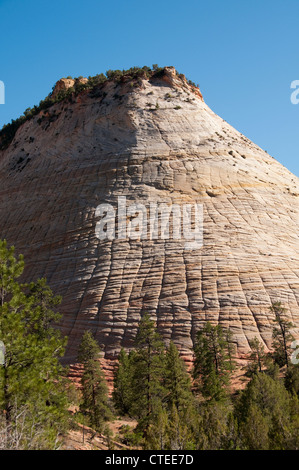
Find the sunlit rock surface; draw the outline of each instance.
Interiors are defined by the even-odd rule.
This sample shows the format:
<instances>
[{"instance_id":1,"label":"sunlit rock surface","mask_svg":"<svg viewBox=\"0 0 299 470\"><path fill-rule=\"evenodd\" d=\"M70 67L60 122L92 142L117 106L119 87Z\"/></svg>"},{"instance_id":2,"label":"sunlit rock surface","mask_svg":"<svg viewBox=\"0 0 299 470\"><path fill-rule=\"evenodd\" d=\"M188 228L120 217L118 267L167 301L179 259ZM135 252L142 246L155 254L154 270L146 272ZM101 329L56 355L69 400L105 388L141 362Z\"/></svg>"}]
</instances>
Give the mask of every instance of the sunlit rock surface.
<instances>
[{"instance_id":1,"label":"sunlit rock surface","mask_svg":"<svg viewBox=\"0 0 299 470\"><path fill-rule=\"evenodd\" d=\"M175 70L169 67L163 77L148 81L144 79L140 85L107 83L97 89L82 92L70 102L61 102L27 122L20 128L10 146L0 153L0 237L15 245L18 253L23 253L26 261L25 280L46 276L55 293L63 296L61 310L63 314L62 329L69 339L66 361L76 361L77 348L85 329L89 329L95 333L108 361L116 356L122 346L131 348L142 313L147 312L157 321L158 329L167 343L172 339L188 361L196 332L207 320L231 328L240 356L249 350L248 341L256 336L269 347L273 315L269 310L272 301L282 301L289 317L299 328L299 255L298 228L299 185L297 177L212 112L203 100L199 90L176 78ZM204 243L202 248L187 251L183 240L98 240L95 235L96 207L103 202L117 205L117 196L126 196L129 202L148 204L151 200L183 204L195 201L204 205Z\"/></svg>"}]
</instances>

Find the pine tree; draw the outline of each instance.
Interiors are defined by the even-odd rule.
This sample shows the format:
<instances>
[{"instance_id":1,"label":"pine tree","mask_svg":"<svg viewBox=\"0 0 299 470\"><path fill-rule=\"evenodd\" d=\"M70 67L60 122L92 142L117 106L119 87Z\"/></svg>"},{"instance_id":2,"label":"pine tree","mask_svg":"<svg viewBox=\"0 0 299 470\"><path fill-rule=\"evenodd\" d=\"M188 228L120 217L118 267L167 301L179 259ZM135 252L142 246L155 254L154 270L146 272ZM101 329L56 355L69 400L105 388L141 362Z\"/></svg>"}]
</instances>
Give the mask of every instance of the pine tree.
<instances>
[{"instance_id":1,"label":"pine tree","mask_svg":"<svg viewBox=\"0 0 299 470\"><path fill-rule=\"evenodd\" d=\"M213 326L208 322L203 329L198 332L194 350L195 354L194 373L194 377L197 381L199 390L205 398L210 398L218 401L227 398L228 390L230 383L230 377L233 366L231 358L229 354L229 345L226 340L225 335L220 325Z\"/></svg>"},{"instance_id":2,"label":"pine tree","mask_svg":"<svg viewBox=\"0 0 299 470\"><path fill-rule=\"evenodd\" d=\"M100 355L100 349L98 344L95 340L91 332L92 331L87 330L83 335L78 351L78 360L84 365L90 361L93 361L98 359Z\"/></svg>"},{"instance_id":3,"label":"pine tree","mask_svg":"<svg viewBox=\"0 0 299 470\"><path fill-rule=\"evenodd\" d=\"M292 323L284 318L286 310L282 306L281 302L277 302L272 304L270 308L271 312L276 316L274 321L275 325L273 329L273 347L274 351L273 356L276 363L281 367L285 365L289 368L290 345L294 339L290 331L294 326Z\"/></svg>"},{"instance_id":4,"label":"pine tree","mask_svg":"<svg viewBox=\"0 0 299 470\"><path fill-rule=\"evenodd\" d=\"M248 413L245 421L240 427L240 431L244 450L269 450L270 445L269 432L269 423L267 419L263 416L262 410L253 403L252 406L248 409Z\"/></svg>"},{"instance_id":5,"label":"pine tree","mask_svg":"<svg viewBox=\"0 0 299 470\"><path fill-rule=\"evenodd\" d=\"M84 370L81 380L82 392L82 402L80 408L82 412L88 416L90 424L96 431L102 431L103 429L104 422L112 418L112 414L109 404L108 389L105 378L100 366L99 361L100 349L91 332L90 331L86 331L83 336L79 349L78 356L78 360L83 364Z\"/></svg>"},{"instance_id":6,"label":"pine tree","mask_svg":"<svg viewBox=\"0 0 299 470\"><path fill-rule=\"evenodd\" d=\"M134 365L134 351L129 356L122 347L119 357L118 364L114 373L114 389L112 395L116 409L123 415L131 414L130 413L132 406L132 384Z\"/></svg>"},{"instance_id":7,"label":"pine tree","mask_svg":"<svg viewBox=\"0 0 299 470\"><path fill-rule=\"evenodd\" d=\"M169 421L169 446L170 450L181 450L188 449L188 445L190 438L190 430L188 424L181 416L176 406L173 403L171 410Z\"/></svg>"},{"instance_id":8,"label":"pine tree","mask_svg":"<svg viewBox=\"0 0 299 470\"><path fill-rule=\"evenodd\" d=\"M132 413L141 420L141 425L145 429L147 429L151 420L152 419L165 395L165 390L163 386L163 381L165 373L165 366L164 345L159 335L156 331L154 323L146 313L141 320L135 342L136 351L134 359L135 364L134 368L132 384Z\"/></svg>"},{"instance_id":9,"label":"pine tree","mask_svg":"<svg viewBox=\"0 0 299 470\"><path fill-rule=\"evenodd\" d=\"M23 272L24 268L24 259L21 254L17 260L14 255L15 251L14 247L7 248L7 242L0 240L0 306L3 307L8 294L13 294L19 286L16 282Z\"/></svg>"},{"instance_id":10,"label":"pine tree","mask_svg":"<svg viewBox=\"0 0 299 470\"><path fill-rule=\"evenodd\" d=\"M299 369L298 365L290 365L286 372L284 381L286 389L291 393L296 394L299 398Z\"/></svg>"},{"instance_id":11,"label":"pine tree","mask_svg":"<svg viewBox=\"0 0 299 470\"><path fill-rule=\"evenodd\" d=\"M58 329L55 330L51 327L56 324L60 320L61 316L57 311L57 307L60 305L62 298L59 296L54 296L52 291L48 285L46 279L42 278L35 283L31 283L24 286L27 297L32 299L30 320L28 317L28 322L31 321L31 327L42 339L48 336L50 331L50 336L56 333L57 337L60 335Z\"/></svg>"},{"instance_id":12,"label":"pine tree","mask_svg":"<svg viewBox=\"0 0 299 470\"><path fill-rule=\"evenodd\" d=\"M158 408L152 423L147 433L146 438L144 442L144 446L145 450L164 450L169 449L169 419L167 410L160 404Z\"/></svg>"},{"instance_id":13,"label":"pine tree","mask_svg":"<svg viewBox=\"0 0 299 470\"><path fill-rule=\"evenodd\" d=\"M236 369L236 364L234 360L234 356L236 355L236 346L233 341L233 335L231 329L227 328L225 331L224 336L226 344L227 352L227 356L229 365L228 369L231 373L232 372Z\"/></svg>"},{"instance_id":14,"label":"pine tree","mask_svg":"<svg viewBox=\"0 0 299 470\"><path fill-rule=\"evenodd\" d=\"M256 448L261 449L285 450L293 446L298 448L299 443L298 436L299 430L297 397L293 397L288 393L280 379L275 380L266 374L258 373L252 379L241 394L236 406L235 411L239 424L242 441L242 448L252 450Z\"/></svg>"},{"instance_id":15,"label":"pine tree","mask_svg":"<svg viewBox=\"0 0 299 470\"><path fill-rule=\"evenodd\" d=\"M184 362L180 356L177 348L171 340L171 342L166 352L165 361L165 374L164 385L166 392L165 402L169 404L169 409L172 409L172 405L175 405L178 410L183 410L193 403L193 397L191 387L191 381Z\"/></svg>"},{"instance_id":16,"label":"pine tree","mask_svg":"<svg viewBox=\"0 0 299 470\"><path fill-rule=\"evenodd\" d=\"M63 370L58 360L64 353L65 341L49 324L46 336L42 331L43 317L46 309L50 315L54 295L44 280L30 285L33 290L47 291L43 310L33 292L29 292L28 286L20 284L18 280L24 269L23 257L15 258L13 247L7 248L6 241L0 241L0 338L5 347L5 362L0 368L0 409L4 410L5 418L6 440L8 446L16 430L17 423L15 419L21 415L24 420L22 438L18 443L25 448L32 444L28 436L31 436L32 430L36 430L34 444L38 448L44 447L51 448L56 446L58 433L64 429L66 424L67 401L63 387ZM52 311L51 315L57 319L57 313Z\"/></svg>"},{"instance_id":17,"label":"pine tree","mask_svg":"<svg viewBox=\"0 0 299 470\"><path fill-rule=\"evenodd\" d=\"M199 435L196 441L197 449L200 450L222 450L228 447L231 440L236 441L236 430L234 426L232 426L231 419L231 409L226 402L218 400L210 400L200 404L199 414L200 418L199 425Z\"/></svg>"},{"instance_id":18,"label":"pine tree","mask_svg":"<svg viewBox=\"0 0 299 470\"><path fill-rule=\"evenodd\" d=\"M252 341L248 341L251 348L251 352L249 356L249 363L246 368L246 375L251 378L253 375L263 371L267 365L268 365L269 361L264 349L264 345L259 341L256 336Z\"/></svg>"}]
</instances>

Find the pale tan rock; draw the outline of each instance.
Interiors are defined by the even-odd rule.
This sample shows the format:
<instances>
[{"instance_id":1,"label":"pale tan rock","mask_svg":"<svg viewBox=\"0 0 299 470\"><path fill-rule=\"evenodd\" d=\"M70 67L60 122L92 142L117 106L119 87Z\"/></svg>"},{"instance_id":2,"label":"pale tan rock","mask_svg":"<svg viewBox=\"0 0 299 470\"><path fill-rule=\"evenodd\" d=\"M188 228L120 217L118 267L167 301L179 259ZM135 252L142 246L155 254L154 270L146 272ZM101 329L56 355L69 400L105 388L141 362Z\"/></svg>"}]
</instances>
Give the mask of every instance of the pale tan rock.
<instances>
[{"instance_id":1,"label":"pale tan rock","mask_svg":"<svg viewBox=\"0 0 299 470\"><path fill-rule=\"evenodd\" d=\"M38 116L21 126L8 150L0 152L0 238L5 238L24 255L27 263L24 279L32 280L45 275L56 294L62 294L63 332L70 337L66 360L76 361L77 348L85 328L94 331L108 362L118 354L121 346L131 348L142 313L150 312L166 342L173 339L187 360L191 360L191 348L197 331L208 320L231 328L240 354L246 353L250 347L248 341L256 336L269 348L273 316L269 309L271 302L281 301L287 310L288 318L299 327L299 259L298 226L299 187L298 178L210 110L203 100L199 91L178 78L173 68L168 68L164 77L149 81L144 78L140 87L109 82L103 88L93 92L85 91L73 98L73 103L59 103L50 108L47 116ZM187 252L183 241L167 240L129 240L100 241L95 237L96 207L103 202L116 204L118 196L125 196L133 202L165 201L179 203L197 201L204 205L204 248Z\"/></svg>"},{"instance_id":2,"label":"pale tan rock","mask_svg":"<svg viewBox=\"0 0 299 470\"><path fill-rule=\"evenodd\" d=\"M62 91L65 91L74 86L76 82L75 79L71 79L63 78L56 82L56 84L51 95L53 99L54 98L58 96L57 95Z\"/></svg>"}]
</instances>

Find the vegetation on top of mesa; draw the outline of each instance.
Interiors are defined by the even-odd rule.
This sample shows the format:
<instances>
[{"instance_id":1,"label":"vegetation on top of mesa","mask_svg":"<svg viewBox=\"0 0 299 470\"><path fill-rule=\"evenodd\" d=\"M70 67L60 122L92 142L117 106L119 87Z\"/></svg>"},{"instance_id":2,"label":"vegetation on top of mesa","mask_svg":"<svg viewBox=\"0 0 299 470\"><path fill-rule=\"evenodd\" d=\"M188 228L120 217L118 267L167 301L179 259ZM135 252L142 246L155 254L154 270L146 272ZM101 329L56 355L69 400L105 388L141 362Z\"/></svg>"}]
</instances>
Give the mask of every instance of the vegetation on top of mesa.
<instances>
[{"instance_id":1,"label":"vegetation on top of mesa","mask_svg":"<svg viewBox=\"0 0 299 470\"><path fill-rule=\"evenodd\" d=\"M127 70L108 70L105 75L103 73L88 77L87 83L83 83L80 81L83 77L74 78L75 82L73 87L71 87L66 90L61 90L54 98L52 93L51 93L37 105L32 108L27 108L20 117L3 126L3 127L0 131L0 150L5 150L12 141L19 127L42 111L48 109L56 103L66 100L70 100L84 90L91 90L96 87L104 85L107 81L124 82L135 81L136 85L140 84L142 78L146 78L148 79L162 77L165 71L165 67L159 67L156 63L151 68L147 66L141 67L133 67ZM187 80L188 84L194 87L198 86L193 81ZM186 79L184 75L176 72L178 77L182 80ZM67 79L72 79L72 77L68 75ZM53 91L55 86L54 84Z\"/></svg>"}]
</instances>

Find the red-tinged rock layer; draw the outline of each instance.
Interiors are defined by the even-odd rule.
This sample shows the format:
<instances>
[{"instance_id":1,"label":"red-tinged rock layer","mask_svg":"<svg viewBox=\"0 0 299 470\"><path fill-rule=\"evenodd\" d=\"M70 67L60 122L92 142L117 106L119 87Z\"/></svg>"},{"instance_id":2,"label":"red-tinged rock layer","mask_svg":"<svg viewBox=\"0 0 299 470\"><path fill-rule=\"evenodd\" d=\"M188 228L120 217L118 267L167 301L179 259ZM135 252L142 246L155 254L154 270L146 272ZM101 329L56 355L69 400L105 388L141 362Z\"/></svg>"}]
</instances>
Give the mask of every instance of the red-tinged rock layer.
<instances>
[{"instance_id":1,"label":"red-tinged rock layer","mask_svg":"<svg viewBox=\"0 0 299 470\"><path fill-rule=\"evenodd\" d=\"M111 82L73 97L72 103L64 102L58 103L22 125L8 148L0 153L0 238L5 238L26 256L25 280L46 276L55 293L63 296L61 310L63 314L62 329L69 339L66 361L76 362L77 349L84 330L89 329L95 334L109 364L118 354L121 347L131 348L141 316L146 311L157 321L158 328L166 342L173 340L188 361L192 359L190 351L197 331L207 320L231 328L240 355L248 353L250 339L256 336L269 348L273 315L269 309L272 302L281 301L286 309L288 318L299 328L299 264L298 223L299 187L298 178L212 112L202 99L200 92L183 80L178 79L173 69L168 68L163 77L150 80L144 78L139 86ZM129 202L148 204L155 201L180 204L198 202L203 205L203 247L187 251L183 240L118 240L98 240L95 234L97 206L102 203L117 204L117 196L126 196Z\"/></svg>"}]
</instances>

